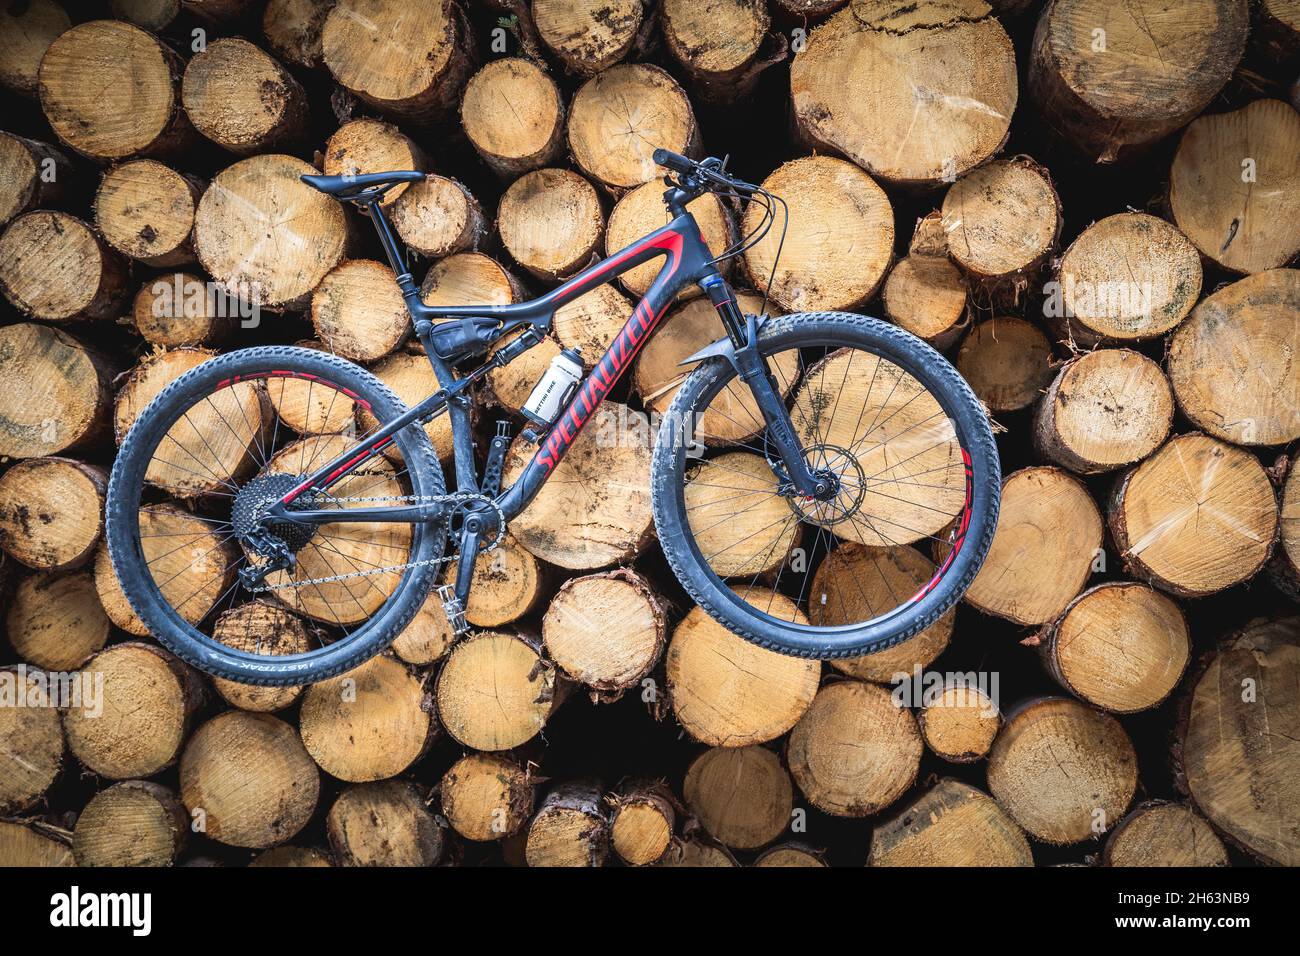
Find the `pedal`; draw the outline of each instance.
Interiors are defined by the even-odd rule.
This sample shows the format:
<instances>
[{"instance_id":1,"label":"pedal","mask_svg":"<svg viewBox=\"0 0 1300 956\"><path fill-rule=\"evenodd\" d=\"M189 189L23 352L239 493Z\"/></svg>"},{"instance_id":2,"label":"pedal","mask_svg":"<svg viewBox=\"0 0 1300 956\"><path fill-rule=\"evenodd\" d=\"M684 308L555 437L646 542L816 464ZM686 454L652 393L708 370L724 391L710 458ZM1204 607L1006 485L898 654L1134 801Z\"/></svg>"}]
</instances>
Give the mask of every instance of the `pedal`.
<instances>
[{"instance_id":1,"label":"pedal","mask_svg":"<svg viewBox=\"0 0 1300 956\"><path fill-rule=\"evenodd\" d=\"M481 486L481 493L489 497L495 497L500 491L505 457L510 444L510 423L506 420L498 420L496 427L496 433L489 446Z\"/></svg>"},{"instance_id":2,"label":"pedal","mask_svg":"<svg viewBox=\"0 0 1300 956\"><path fill-rule=\"evenodd\" d=\"M435 591L443 606L445 615L452 629L454 636L458 638L468 633L470 629L465 617L465 607L455 593L455 586L447 584L435 586Z\"/></svg>"}]
</instances>

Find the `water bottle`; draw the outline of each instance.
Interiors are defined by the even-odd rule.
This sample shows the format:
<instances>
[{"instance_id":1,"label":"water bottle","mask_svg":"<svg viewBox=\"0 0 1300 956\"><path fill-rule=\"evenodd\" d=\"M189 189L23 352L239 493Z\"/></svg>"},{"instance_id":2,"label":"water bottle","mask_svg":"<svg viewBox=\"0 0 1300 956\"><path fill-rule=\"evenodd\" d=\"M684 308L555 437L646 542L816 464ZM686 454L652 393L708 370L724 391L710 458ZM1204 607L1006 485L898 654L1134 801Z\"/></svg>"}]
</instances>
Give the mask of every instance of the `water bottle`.
<instances>
[{"instance_id":1,"label":"water bottle","mask_svg":"<svg viewBox=\"0 0 1300 956\"><path fill-rule=\"evenodd\" d=\"M542 428L549 427L555 420L582 379L583 369L580 353L575 349L570 348L563 351L555 357L528 397L521 410L523 415L533 423Z\"/></svg>"}]
</instances>

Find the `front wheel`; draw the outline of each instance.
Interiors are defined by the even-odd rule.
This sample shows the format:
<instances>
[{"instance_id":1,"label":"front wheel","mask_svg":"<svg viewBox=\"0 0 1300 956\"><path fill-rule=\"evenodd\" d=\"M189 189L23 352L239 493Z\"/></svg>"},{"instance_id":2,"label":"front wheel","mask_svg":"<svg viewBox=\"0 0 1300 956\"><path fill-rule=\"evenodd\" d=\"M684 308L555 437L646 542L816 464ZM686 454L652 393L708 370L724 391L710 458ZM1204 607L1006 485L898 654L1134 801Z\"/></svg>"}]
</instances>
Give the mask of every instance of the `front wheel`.
<instances>
[{"instance_id":1,"label":"front wheel","mask_svg":"<svg viewBox=\"0 0 1300 956\"><path fill-rule=\"evenodd\" d=\"M1001 479L998 457L987 415L965 381L945 359L921 340L888 323L851 313L793 314L765 322L758 346L787 408L811 470L832 480L824 497L800 498L786 478L748 387L725 358L706 359L683 381L664 418L653 457L653 499L656 527L664 551L679 580L703 610L743 638L781 653L820 659L851 657L882 650L937 625L973 580L990 546L996 522Z\"/></svg>"}]
</instances>

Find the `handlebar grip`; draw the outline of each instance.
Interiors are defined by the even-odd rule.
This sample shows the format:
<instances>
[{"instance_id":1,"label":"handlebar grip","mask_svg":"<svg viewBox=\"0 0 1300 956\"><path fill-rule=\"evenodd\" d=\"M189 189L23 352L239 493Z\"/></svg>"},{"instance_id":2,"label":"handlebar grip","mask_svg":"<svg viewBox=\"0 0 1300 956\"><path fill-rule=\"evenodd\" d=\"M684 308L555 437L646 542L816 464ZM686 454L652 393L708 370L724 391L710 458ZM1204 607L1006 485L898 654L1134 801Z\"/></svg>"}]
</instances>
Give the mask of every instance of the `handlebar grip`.
<instances>
[{"instance_id":1,"label":"handlebar grip","mask_svg":"<svg viewBox=\"0 0 1300 956\"><path fill-rule=\"evenodd\" d=\"M688 158L674 152L657 147L653 152L652 157L656 164L682 174L688 174L696 169L696 163Z\"/></svg>"}]
</instances>

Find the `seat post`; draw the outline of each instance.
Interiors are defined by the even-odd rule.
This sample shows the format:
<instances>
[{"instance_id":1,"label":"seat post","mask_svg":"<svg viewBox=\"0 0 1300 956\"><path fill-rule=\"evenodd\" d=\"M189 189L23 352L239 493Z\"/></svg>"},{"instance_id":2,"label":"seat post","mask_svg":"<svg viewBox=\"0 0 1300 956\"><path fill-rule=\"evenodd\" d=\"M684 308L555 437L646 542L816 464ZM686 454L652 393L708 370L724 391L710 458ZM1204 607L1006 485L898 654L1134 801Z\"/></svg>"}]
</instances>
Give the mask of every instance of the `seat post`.
<instances>
[{"instance_id":1,"label":"seat post","mask_svg":"<svg viewBox=\"0 0 1300 956\"><path fill-rule=\"evenodd\" d=\"M377 197L366 199L362 204L367 215L374 225L390 265L398 279L399 286L403 286L403 293L407 292L402 281L412 282L404 257L388 220L382 209Z\"/></svg>"}]
</instances>

